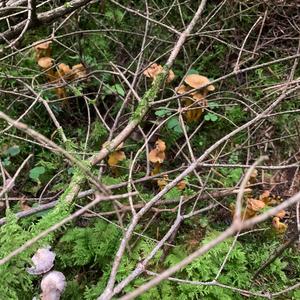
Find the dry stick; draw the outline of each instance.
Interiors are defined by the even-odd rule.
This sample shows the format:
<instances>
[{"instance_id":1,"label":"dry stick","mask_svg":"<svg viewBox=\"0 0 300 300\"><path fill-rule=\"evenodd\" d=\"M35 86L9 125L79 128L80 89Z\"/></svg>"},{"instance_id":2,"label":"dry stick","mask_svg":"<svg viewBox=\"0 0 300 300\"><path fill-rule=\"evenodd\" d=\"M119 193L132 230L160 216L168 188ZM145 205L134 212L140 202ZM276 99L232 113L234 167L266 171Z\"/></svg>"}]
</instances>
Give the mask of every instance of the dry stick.
<instances>
[{"instance_id":1,"label":"dry stick","mask_svg":"<svg viewBox=\"0 0 300 300\"><path fill-rule=\"evenodd\" d=\"M145 271L147 266L149 262L163 245L169 245L165 242L167 242L169 238L171 238L173 234L177 232L179 227L184 220L189 218L192 216L189 214L185 215L181 215L181 209L183 197L181 197L181 201L180 201L178 209L177 216L173 224L165 235L157 244L152 250L148 256L139 263L138 263L137 267L133 270L129 276L128 276L123 280L115 287L113 291L113 295L118 294L119 292L139 275ZM199 213L205 212L209 210L214 206L210 205L200 210L199 209Z\"/></svg>"},{"instance_id":2,"label":"dry stick","mask_svg":"<svg viewBox=\"0 0 300 300\"><path fill-rule=\"evenodd\" d=\"M41 134L30 128L25 124L21 122L19 122L11 118L2 112L0 110L0 119L2 118L3 119L7 122L13 125L13 126L29 135L35 139L40 141L45 144L50 146L56 151L60 153L66 157L73 163L80 168L95 186L102 192L107 195L109 192L105 186L103 184L99 183L97 178L93 175L88 167L83 163L74 157L67 151L56 144Z\"/></svg>"},{"instance_id":3,"label":"dry stick","mask_svg":"<svg viewBox=\"0 0 300 300\"><path fill-rule=\"evenodd\" d=\"M20 82L24 85L35 95L37 100L42 102L46 109L50 117L55 125L57 129L57 131L61 138L64 143L68 142L67 141L67 139L62 127L55 116L49 105L47 101L40 96L41 93L36 93L34 89L22 80L17 80Z\"/></svg>"},{"instance_id":4,"label":"dry stick","mask_svg":"<svg viewBox=\"0 0 300 300\"><path fill-rule=\"evenodd\" d=\"M242 44L240 52L239 52L237 60L235 65L234 70L236 72L238 71L240 66L240 62L241 56L243 51L248 38L249 38L250 35L253 30L260 21L262 18L262 16L259 16L259 17L250 29L245 38ZM253 54L254 56L254 53Z\"/></svg>"},{"instance_id":5,"label":"dry stick","mask_svg":"<svg viewBox=\"0 0 300 300\"><path fill-rule=\"evenodd\" d=\"M28 210L19 212L14 215L18 219L30 216L39 212L47 210L55 207L59 202L58 200L46 204L42 204L37 207L32 208ZM211 199L211 197L216 198L220 198L228 196L234 195L239 191L235 190L226 190L222 191L218 191L208 194L202 194L199 198L199 200L204 200ZM173 199L171 200L158 201L153 205L156 206L163 205L163 206L175 204L179 203L179 199ZM84 191L78 194L77 198L82 198L86 197L95 193L95 190L90 190ZM126 205L122 205L118 211L123 213L130 212L132 208ZM135 209L140 209L144 207L146 203L138 203L133 205ZM113 211L98 213L98 215L113 215L117 212ZM0 226L6 223L6 217L0 219ZM195 197L190 197L185 200L184 204L189 201ZM21 200L21 198L10 198L7 200ZM125 187L127 183L124 183ZM24 200L28 200L26 197ZM198 211L194 212L198 214ZM0 199L0 201L3 200L5 199Z\"/></svg>"},{"instance_id":6,"label":"dry stick","mask_svg":"<svg viewBox=\"0 0 300 300\"><path fill-rule=\"evenodd\" d=\"M251 227L266 220L277 213L281 210L286 208L300 201L300 192L298 193L281 204L275 207L260 215L241 223L235 222L226 230L217 237L217 238L206 244L196 251L184 259L179 263L163 272L156 277L132 292L119 299L122 300L128 300L133 299L146 291L160 283L162 280L166 279L173 274L177 272L189 264L197 258L201 256L217 245L236 233L237 232Z\"/></svg>"},{"instance_id":7,"label":"dry stick","mask_svg":"<svg viewBox=\"0 0 300 300\"><path fill-rule=\"evenodd\" d=\"M43 25L50 24L57 20L59 18L74 11L79 8L87 4L93 0L72 0L74 1L69 1L67 6L63 5L52 10L45 12L37 14L35 22L30 22L27 27L29 27L26 29L30 29L38 25ZM27 20L25 20L21 22L2 33L0 33L0 44L4 43L5 41L13 38L19 35L20 35L27 23Z\"/></svg>"},{"instance_id":8,"label":"dry stick","mask_svg":"<svg viewBox=\"0 0 300 300\"><path fill-rule=\"evenodd\" d=\"M247 290L241 289L231 286L219 283L219 282L214 280L212 281L207 282L195 281L187 280L171 277L168 278L169 281L177 282L183 284L187 284L199 286L199 285L206 286L215 286L235 291L245 296L257 296L266 298L271 299L270 296L265 294L261 292L252 292ZM160 274L147 270L146 269L145 273L152 276L156 276Z\"/></svg>"},{"instance_id":9,"label":"dry stick","mask_svg":"<svg viewBox=\"0 0 300 300\"><path fill-rule=\"evenodd\" d=\"M10 180L8 184L7 185L3 187L3 189L0 193L0 197L1 197L6 193L12 188L17 177L25 165L28 161L33 155L34 154L30 154L22 163L14 175Z\"/></svg>"},{"instance_id":10,"label":"dry stick","mask_svg":"<svg viewBox=\"0 0 300 300\"><path fill-rule=\"evenodd\" d=\"M10 47L11 47L15 46L18 41L23 37L27 30L30 24L34 19L35 17L36 5L35 0L28 0L28 6L27 11L28 9L28 15L26 23L22 31L18 37L12 42L7 46Z\"/></svg>"},{"instance_id":11,"label":"dry stick","mask_svg":"<svg viewBox=\"0 0 300 300\"><path fill-rule=\"evenodd\" d=\"M82 214L86 211L94 206L98 203L102 201L105 201L118 199L127 198L129 194L128 193L119 195L104 196L97 193L96 192L96 196L94 200L85 206L69 216L65 218L61 221L48 228L47 230L43 231L36 236L30 240L29 240L20 247L13 251L2 259L0 261L0 266L4 264L10 260L12 258L21 253L31 246L39 240L45 237L50 233L56 230L70 221L74 219Z\"/></svg>"}]
</instances>

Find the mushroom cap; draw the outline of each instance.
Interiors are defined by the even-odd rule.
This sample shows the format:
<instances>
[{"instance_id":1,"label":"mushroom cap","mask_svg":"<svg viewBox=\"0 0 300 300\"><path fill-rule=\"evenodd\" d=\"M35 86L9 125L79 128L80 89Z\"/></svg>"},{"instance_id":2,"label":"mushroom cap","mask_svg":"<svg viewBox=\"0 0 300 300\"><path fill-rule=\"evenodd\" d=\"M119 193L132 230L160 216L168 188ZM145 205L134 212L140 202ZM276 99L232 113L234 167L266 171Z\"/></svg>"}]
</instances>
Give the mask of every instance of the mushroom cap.
<instances>
[{"instance_id":1,"label":"mushroom cap","mask_svg":"<svg viewBox=\"0 0 300 300\"><path fill-rule=\"evenodd\" d=\"M251 199L248 199L247 207L252 210L254 211L258 211L264 208L265 207L265 203L264 202L260 200L253 199L249 198Z\"/></svg>"},{"instance_id":2,"label":"mushroom cap","mask_svg":"<svg viewBox=\"0 0 300 300\"><path fill-rule=\"evenodd\" d=\"M49 48L52 43L52 41L47 41L49 42L46 42L39 44L34 47L35 50L45 50Z\"/></svg>"},{"instance_id":3,"label":"mushroom cap","mask_svg":"<svg viewBox=\"0 0 300 300\"><path fill-rule=\"evenodd\" d=\"M61 75L64 75L70 72L71 72L71 67L70 69L69 65L62 63L61 62L58 66L59 71L63 74Z\"/></svg>"},{"instance_id":4,"label":"mushroom cap","mask_svg":"<svg viewBox=\"0 0 300 300\"><path fill-rule=\"evenodd\" d=\"M279 211L276 215L276 217L278 217L280 219L284 218L285 214L286 216L286 211L284 210Z\"/></svg>"},{"instance_id":5,"label":"mushroom cap","mask_svg":"<svg viewBox=\"0 0 300 300\"><path fill-rule=\"evenodd\" d=\"M63 273L58 271L51 271L44 276L41 282L41 288L43 292L44 293L51 292L51 290L57 290L61 292L64 290L66 281L65 282L66 279Z\"/></svg>"},{"instance_id":6,"label":"mushroom cap","mask_svg":"<svg viewBox=\"0 0 300 300\"><path fill-rule=\"evenodd\" d=\"M192 98L197 101L204 101L205 100L204 96L200 93L197 93L193 94Z\"/></svg>"},{"instance_id":7,"label":"mushroom cap","mask_svg":"<svg viewBox=\"0 0 300 300\"><path fill-rule=\"evenodd\" d=\"M183 84L181 85L174 90L179 94L183 94L189 91L191 88Z\"/></svg>"},{"instance_id":8,"label":"mushroom cap","mask_svg":"<svg viewBox=\"0 0 300 300\"><path fill-rule=\"evenodd\" d=\"M155 143L155 148L149 152L149 158L150 162L155 163L162 163L165 159L165 153L166 147L165 142L160 139L158 139Z\"/></svg>"},{"instance_id":9,"label":"mushroom cap","mask_svg":"<svg viewBox=\"0 0 300 300\"><path fill-rule=\"evenodd\" d=\"M154 63L150 65L143 73L146 77L150 78L154 78L163 71L163 67L162 66L157 64L158 63Z\"/></svg>"},{"instance_id":10,"label":"mushroom cap","mask_svg":"<svg viewBox=\"0 0 300 300\"><path fill-rule=\"evenodd\" d=\"M279 217L274 217L272 221L272 224L275 230L280 234L284 233L286 230L288 226L288 225L281 222L280 221Z\"/></svg>"},{"instance_id":11,"label":"mushroom cap","mask_svg":"<svg viewBox=\"0 0 300 300\"><path fill-rule=\"evenodd\" d=\"M46 69L47 69L53 66L53 59L49 57L43 57L38 60L38 64L41 68Z\"/></svg>"},{"instance_id":12,"label":"mushroom cap","mask_svg":"<svg viewBox=\"0 0 300 300\"><path fill-rule=\"evenodd\" d=\"M78 78L85 77L86 75L86 69L84 65L82 64L77 64L72 67L72 71L74 74L76 78Z\"/></svg>"},{"instance_id":13,"label":"mushroom cap","mask_svg":"<svg viewBox=\"0 0 300 300\"><path fill-rule=\"evenodd\" d=\"M156 151L163 152L166 150L166 145L164 141L160 139L158 139L155 143L155 148L158 150Z\"/></svg>"},{"instance_id":14,"label":"mushroom cap","mask_svg":"<svg viewBox=\"0 0 300 300\"><path fill-rule=\"evenodd\" d=\"M149 156L149 161L153 163L162 163L165 159L165 153L163 152L158 152L157 149L154 149L150 151Z\"/></svg>"},{"instance_id":15,"label":"mushroom cap","mask_svg":"<svg viewBox=\"0 0 300 300\"><path fill-rule=\"evenodd\" d=\"M33 255L32 260L34 266L30 268L27 268L27 272L30 274L35 275L39 275L47 272L53 267L56 254L53 252L48 248L41 248L37 250L37 252Z\"/></svg>"},{"instance_id":16,"label":"mushroom cap","mask_svg":"<svg viewBox=\"0 0 300 300\"><path fill-rule=\"evenodd\" d=\"M119 162L124 160L125 158L126 160L126 156L124 152L122 151L114 151L116 152L112 152L109 156L108 162L109 166L114 167L112 166L116 166Z\"/></svg>"},{"instance_id":17,"label":"mushroom cap","mask_svg":"<svg viewBox=\"0 0 300 300\"><path fill-rule=\"evenodd\" d=\"M209 84L210 82L208 78L204 76L196 74L189 74L191 75L187 75L184 80L186 84L193 88L198 88L202 86L203 85ZM210 85L205 88L209 91L214 91L215 89L216 88L212 85Z\"/></svg>"}]
</instances>

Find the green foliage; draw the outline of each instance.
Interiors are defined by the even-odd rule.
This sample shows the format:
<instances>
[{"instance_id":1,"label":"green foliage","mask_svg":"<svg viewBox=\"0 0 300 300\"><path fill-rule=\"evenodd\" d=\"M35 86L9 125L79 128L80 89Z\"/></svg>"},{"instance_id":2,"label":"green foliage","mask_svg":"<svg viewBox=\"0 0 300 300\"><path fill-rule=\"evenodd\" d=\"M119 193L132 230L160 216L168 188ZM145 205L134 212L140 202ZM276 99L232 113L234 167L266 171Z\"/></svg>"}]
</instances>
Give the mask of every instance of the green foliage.
<instances>
[{"instance_id":1,"label":"green foliage","mask_svg":"<svg viewBox=\"0 0 300 300\"><path fill-rule=\"evenodd\" d=\"M254 270L258 269L264 261L268 258L271 252L277 248L277 241L270 241L273 243L266 241L259 244L250 242L242 243L237 241L234 247L231 251L226 263L217 281L226 285L248 290L253 291L268 289L275 291L281 290L287 282L286 271L287 262L281 259L275 260L269 267L264 270L264 276L267 276L271 282L266 282L264 286L251 287L251 278ZM187 280L201 282L210 282L214 280L234 240L230 238L212 249L207 253L194 261L183 270L177 273L175 277ZM230 289L222 288L215 286L205 285L178 284L172 283L177 292L177 299L187 300L200 299L204 298L209 300L226 299L230 300L239 299L244 299L241 295ZM165 260L166 266L170 267L180 262L187 254L185 250L181 247L175 247ZM217 237L220 232L210 232L207 236L200 244L205 244Z\"/></svg>"},{"instance_id":2,"label":"green foliage","mask_svg":"<svg viewBox=\"0 0 300 300\"><path fill-rule=\"evenodd\" d=\"M28 252L30 251L25 251L17 257L12 258L9 262L1 266L0 267L0 275L1 297L4 299L10 299L14 300L21 299L25 294L29 295L33 288L32 283L32 276L25 272L25 265L29 263ZM16 219L13 214L8 211L7 214L7 223L0 228L0 256L3 257L7 255L19 245L21 245L31 236L30 233L25 231L17 224ZM31 299L30 297L24 299Z\"/></svg>"},{"instance_id":3,"label":"green foliage","mask_svg":"<svg viewBox=\"0 0 300 300\"><path fill-rule=\"evenodd\" d=\"M63 268L77 266L84 266L90 264L98 268L105 270L110 263L111 258L116 248L117 243L120 237L120 231L113 225L109 224L99 219L94 225L86 228L73 228L68 230L60 240L56 247L57 254L61 262L60 262Z\"/></svg>"},{"instance_id":4,"label":"green foliage","mask_svg":"<svg viewBox=\"0 0 300 300\"><path fill-rule=\"evenodd\" d=\"M46 170L44 167L40 166L41 167L34 167L34 168L30 170L29 175L30 178L35 181L38 182L39 180L40 175L44 174Z\"/></svg>"},{"instance_id":5,"label":"green foliage","mask_svg":"<svg viewBox=\"0 0 300 300\"><path fill-rule=\"evenodd\" d=\"M174 117L170 118L167 122L167 128L170 130L176 132L174 133L182 134L183 132L183 130L179 121L178 117Z\"/></svg>"}]
</instances>

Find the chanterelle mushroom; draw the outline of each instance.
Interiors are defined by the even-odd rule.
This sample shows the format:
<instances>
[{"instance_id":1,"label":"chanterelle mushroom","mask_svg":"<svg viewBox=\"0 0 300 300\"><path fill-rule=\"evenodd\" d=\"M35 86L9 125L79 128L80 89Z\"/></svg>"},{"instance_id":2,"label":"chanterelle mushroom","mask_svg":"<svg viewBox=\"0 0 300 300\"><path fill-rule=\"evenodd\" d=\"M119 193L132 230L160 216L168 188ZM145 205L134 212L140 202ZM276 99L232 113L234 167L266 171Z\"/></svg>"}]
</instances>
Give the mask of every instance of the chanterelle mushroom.
<instances>
[{"instance_id":1,"label":"chanterelle mushroom","mask_svg":"<svg viewBox=\"0 0 300 300\"><path fill-rule=\"evenodd\" d=\"M52 41L47 41L49 42L46 42L39 44L34 47L34 49L36 53L36 58L37 62L41 57L47 57L51 56L51 45Z\"/></svg>"},{"instance_id":2,"label":"chanterelle mushroom","mask_svg":"<svg viewBox=\"0 0 300 300\"><path fill-rule=\"evenodd\" d=\"M69 67L70 66L63 63L60 63L58 66L59 71L64 75L70 72L71 70L71 68Z\"/></svg>"},{"instance_id":3,"label":"chanterelle mushroom","mask_svg":"<svg viewBox=\"0 0 300 300\"><path fill-rule=\"evenodd\" d=\"M48 69L53 66L53 59L49 57L43 57L38 60L38 64L41 68L46 69Z\"/></svg>"},{"instance_id":4,"label":"chanterelle mushroom","mask_svg":"<svg viewBox=\"0 0 300 300\"><path fill-rule=\"evenodd\" d=\"M165 153L166 147L165 142L159 139L158 139L155 144L155 148L151 150L149 154L149 158L150 162L154 163L158 163L160 164L164 161L165 157Z\"/></svg>"},{"instance_id":5,"label":"chanterelle mushroom","mask_svg":"<svg viewBox=\"0 0 300 300\"><path fill-rule=\"evenodd\" d=\"M62 293L65 287L66 282L64 274L60 272L56 271L52 271L45 275L41 281L42 297L43 300L59 300Z\"/></svg>"},{"instance_id":6,"label":"chanterelle mushroom","mask_svg":"<svg viewBox=\"0 0 300 300\"><path fill-rule=\"evenodd\" d=\"M72 67L72 72L75 78L80 78L85 77L87 73L86 74L86 69L83 64L77 64Z\"/></svg>"},{"instance_id":7,"label":"chanterelle mushroom","mask_svg":"<svg viewBox=\"0 0 300 300\"><path fill-rule=\"evenodd\" d=\"M201 75L195 74L190 74L185 77L184 82L188 85L193 88L198 88L202 86L210 83L209 79L206 77ZM210 91L214 91L215 89L216 88L212 85L208 85L210 86L205 87L205 90Z\"/></svg>"},{"instance_id":8,"label":"chanterelle mushroom","mask_svg":"<svg viewBox=\"0 0 300 300\"><path fill-rule=\"evenodd\" d=\"M163 72L163 67L160 65L156 63L154 63L150 65L143 73L145 76L154 80L159 74ZM171 70L169 70L168 76L166 80L167 83L169 83L174 80L175 76L174 72Z\"/></svg>"}]
</instances>

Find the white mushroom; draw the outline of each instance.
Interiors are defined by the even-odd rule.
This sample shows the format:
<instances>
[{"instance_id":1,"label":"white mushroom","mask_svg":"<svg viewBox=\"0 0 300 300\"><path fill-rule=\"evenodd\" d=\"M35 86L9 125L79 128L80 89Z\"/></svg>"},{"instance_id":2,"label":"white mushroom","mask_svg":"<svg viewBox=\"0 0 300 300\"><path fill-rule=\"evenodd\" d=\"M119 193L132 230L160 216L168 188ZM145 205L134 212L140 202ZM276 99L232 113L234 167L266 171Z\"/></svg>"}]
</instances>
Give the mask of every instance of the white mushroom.
<instances>
[{"instance_id":1,"label":"white mushroom","mask_svg":"<svg viewBox=\"0 0 300 300\"><path fill-rule=\"evenodd\" d=\"M38 275L43 274L51 270L52 266L53 267L56 254L53 252L48 248L41 248L37 250L37 252L33 255L32 260L34 266L30 268L27 268L27 272L30 274L34 275Z\"/></svg>"},{"instance_id":2,"label":"white mushroom","mask_svg":"<svg viewBox=\"0 0 300 300\"><path fill-rule=\"evenodd\" d=\"M51 271L43 277L42 282L41 280L42 298L44 300L59 300L62 293L64 289L66 284L66 280L64 274L60 272L56 271Z\"/></svg>"}]
</instances>

